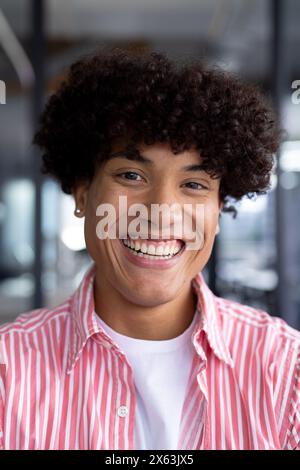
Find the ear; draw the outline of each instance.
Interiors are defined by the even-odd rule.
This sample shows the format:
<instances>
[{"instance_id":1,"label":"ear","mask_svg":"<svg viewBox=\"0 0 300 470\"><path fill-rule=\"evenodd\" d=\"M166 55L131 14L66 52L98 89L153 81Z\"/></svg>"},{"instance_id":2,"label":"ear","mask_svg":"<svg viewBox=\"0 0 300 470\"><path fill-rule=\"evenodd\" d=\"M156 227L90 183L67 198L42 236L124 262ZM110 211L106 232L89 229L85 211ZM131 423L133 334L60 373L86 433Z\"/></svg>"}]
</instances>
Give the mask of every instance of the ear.
<instances>
[{"instance_id":1,"label":"ear","mask_svg":"<svg viewBox=\"0 0 300 470\"><path fill-rule=\"evenodd\" d=\"M87 205L88 189L89 185L85 182L79 182L81 183L77 183L72 192L73 197L75 202L75 212L74 210L75 215L81 217L85 215L86 205Z\"/></svg>"}]
</instances>

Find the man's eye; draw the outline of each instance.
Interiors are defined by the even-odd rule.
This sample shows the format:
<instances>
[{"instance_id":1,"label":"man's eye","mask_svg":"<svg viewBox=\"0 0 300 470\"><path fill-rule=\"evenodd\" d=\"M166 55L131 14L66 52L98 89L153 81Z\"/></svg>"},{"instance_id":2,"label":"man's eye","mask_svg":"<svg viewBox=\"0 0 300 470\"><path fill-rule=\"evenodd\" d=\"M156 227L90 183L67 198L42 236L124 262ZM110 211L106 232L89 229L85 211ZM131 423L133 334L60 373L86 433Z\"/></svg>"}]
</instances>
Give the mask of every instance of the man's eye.
<instances>
[{"instance_id":1,"label":"man's eye","mask_svg":"<svg viewBox=\"0 0 300 470\"><path fill-rule=\"evenodd\" d=\"M142 177L138 174L134 172L122 172L124 173L120 173L116 176L120 176L121 178L136 181L141 181L136 178L137 177L138 177L142 179Z\"/></svg>"},{"instance_id":2,"label":"man's eye","mask_svg":"<svg viewBox=\"0 0 300 470\"><path fill-rule=\"evenodd\" d=\"M184 186L189 185L188 187L191 189L196 189L194 190L203 189L208 189L205 186L200 183L194 182L189 182L184 184L186 185Z\"/></svg>"}]
</instances>

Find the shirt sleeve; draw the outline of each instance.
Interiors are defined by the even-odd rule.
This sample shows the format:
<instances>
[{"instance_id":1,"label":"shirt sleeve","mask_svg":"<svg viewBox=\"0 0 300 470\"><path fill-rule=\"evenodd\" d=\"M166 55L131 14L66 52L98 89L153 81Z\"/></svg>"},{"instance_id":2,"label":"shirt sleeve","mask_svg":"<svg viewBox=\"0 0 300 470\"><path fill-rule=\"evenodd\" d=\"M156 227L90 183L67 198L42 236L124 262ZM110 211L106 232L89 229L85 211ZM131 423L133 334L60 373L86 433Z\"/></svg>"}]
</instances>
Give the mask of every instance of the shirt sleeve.
<instances>
[{"instance_id":1,"label":"shirt sleeve","mask_svg":"<svg viewBox=\"0 0 300 470\"><path fill-rule=\"evenodd\" d=\"M2 349L1 338L0 340L0 450L4 450L4 414L5 392L5 380L6 368L2 354Z\"/></svg>"},{"instance_id":2,"label":"shirt sleeve","mask_svg":"<svg viewBox=\"0 0 300 470\"><path fill-rule=\"evenodd\" d=\"M296 363L294 367L294 371L291 394L291 398L289 404L289 411L288 418L289 426L287 430L286 443L285 450L300 450L300 346L299 348Z\"/></svg>"}]
</instances>

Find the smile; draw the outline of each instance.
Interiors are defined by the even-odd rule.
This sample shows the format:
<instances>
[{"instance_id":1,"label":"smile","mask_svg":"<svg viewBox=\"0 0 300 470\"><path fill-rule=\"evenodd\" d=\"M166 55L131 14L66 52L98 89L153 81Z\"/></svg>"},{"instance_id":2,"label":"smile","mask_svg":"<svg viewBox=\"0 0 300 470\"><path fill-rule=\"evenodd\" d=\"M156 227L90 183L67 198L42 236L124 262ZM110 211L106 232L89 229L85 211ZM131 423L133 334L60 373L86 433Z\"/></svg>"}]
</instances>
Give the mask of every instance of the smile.
<instances>
[{"instance_id":1,"label":"smile","mask_svg":"<svg viewBox=\"0 0 300 470\"><path fill-rule=\"evenodd\" d=\"M122 240L123 244L137 254L144 255L150 259L152 258L169 259L177 254L181 250L184 243L182 240L167 240L163 241L143 239L137 240L133 240L129 238Z\"/></svg>"},{"instance_id":2,"label":"smile","mask_svg":"<svg viewBox=\"0 0 300 470\"><path fill-rule=\"evenodd\" d=\"M120 240L122 245L126 251L127 258L135 264L142 267L171 267L176 263L185 250L185 242L181 240L151 240L143 239L133 240L129 238Z\"/></svg>"}]
</instances>

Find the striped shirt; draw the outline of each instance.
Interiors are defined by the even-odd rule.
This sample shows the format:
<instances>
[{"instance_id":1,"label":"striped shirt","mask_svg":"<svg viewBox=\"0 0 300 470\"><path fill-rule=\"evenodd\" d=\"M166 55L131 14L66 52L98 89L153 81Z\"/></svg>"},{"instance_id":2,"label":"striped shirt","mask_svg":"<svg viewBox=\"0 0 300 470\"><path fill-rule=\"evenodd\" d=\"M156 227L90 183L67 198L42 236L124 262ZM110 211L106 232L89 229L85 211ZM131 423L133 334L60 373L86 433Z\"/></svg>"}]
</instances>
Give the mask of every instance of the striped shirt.
<instances>
[{"instance_id":1,"label":"striped shirt","mask_svg":"<svg viewBox=\"0 0 300 470\"><path fill-rule=\"evenodd\" d=\"M93 284L96 268L94 263L88 270L79 286L66 302L52 309L44 308L21 314L14 322L0 326L0 449L77 449L134 450L136 396L133 373L125 355L104 331L97 320L94 308ZM200 314L191 338L195 352L181 413L180 430L177 450L222 449L300 449L300 333L286 324L283 320L256 309L214 296L199 272L191 284L197 296L197 310Z\"/></svg>"}]
</instances>

